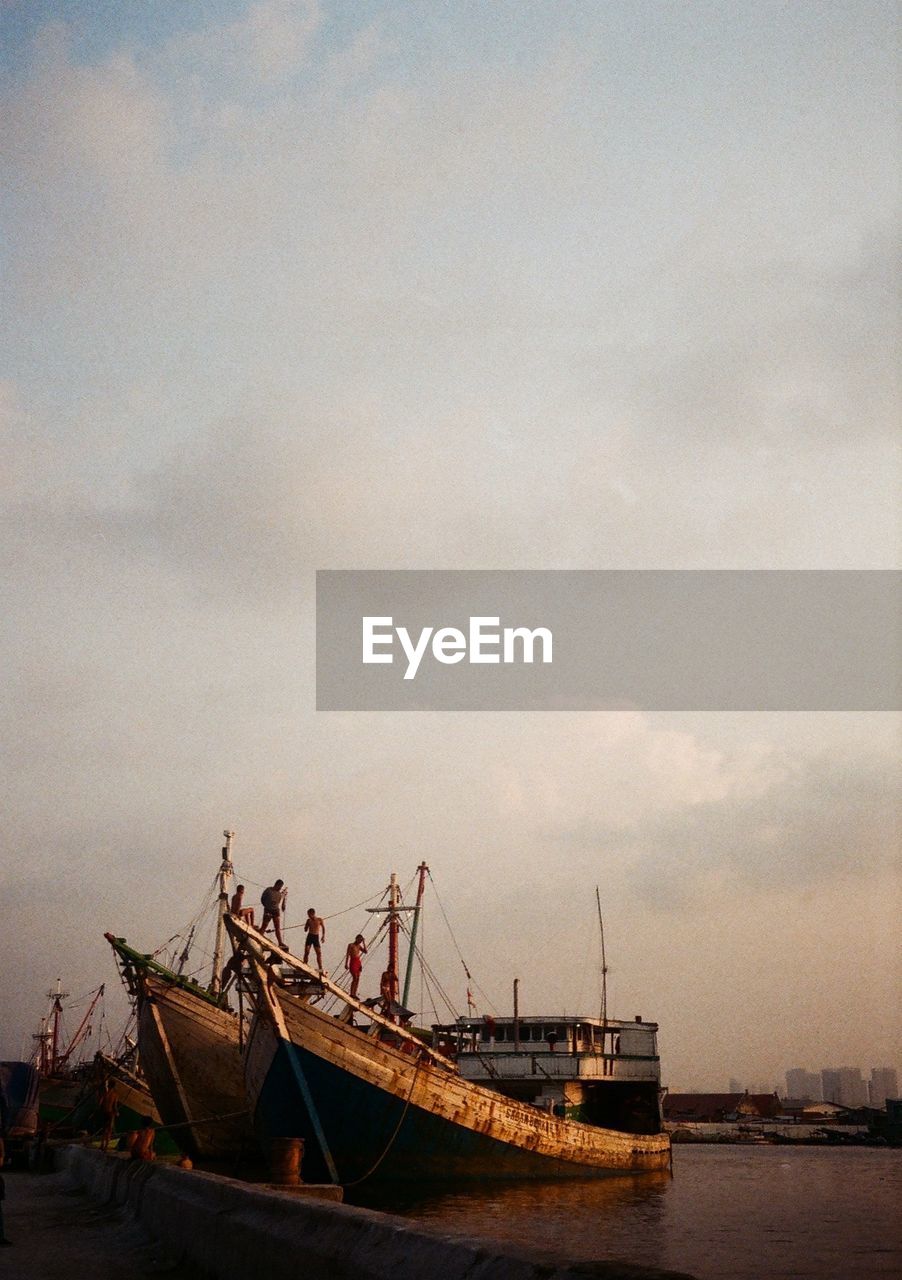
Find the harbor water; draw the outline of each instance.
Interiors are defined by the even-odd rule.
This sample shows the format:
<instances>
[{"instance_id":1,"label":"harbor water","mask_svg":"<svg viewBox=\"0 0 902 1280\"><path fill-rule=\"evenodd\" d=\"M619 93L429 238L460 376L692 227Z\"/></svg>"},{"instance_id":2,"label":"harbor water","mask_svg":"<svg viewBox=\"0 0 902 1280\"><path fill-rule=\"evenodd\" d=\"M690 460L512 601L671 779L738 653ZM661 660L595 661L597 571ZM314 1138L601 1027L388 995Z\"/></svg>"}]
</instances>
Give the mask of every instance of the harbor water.
<instances>
[{"instance_id":1,"label":"harbor water","mask_svg":"<svg viewBox=\"0 0 902 1280\"><path fill-rule=\"evenodd\" d=\"M401 1214L442 1232L483 1237L541 1248L576 1259L613 1259L689 1272L703 1280L752 1280L786 1277L825 1280L902 1276L902 1150L879 1148L790 1147L763 1145L675 1145L673 1174L620 1176L600 1180L449 1187L428 1195L394 1190L348 1195L352 1202Z\"/></svg>"}]
</instances>

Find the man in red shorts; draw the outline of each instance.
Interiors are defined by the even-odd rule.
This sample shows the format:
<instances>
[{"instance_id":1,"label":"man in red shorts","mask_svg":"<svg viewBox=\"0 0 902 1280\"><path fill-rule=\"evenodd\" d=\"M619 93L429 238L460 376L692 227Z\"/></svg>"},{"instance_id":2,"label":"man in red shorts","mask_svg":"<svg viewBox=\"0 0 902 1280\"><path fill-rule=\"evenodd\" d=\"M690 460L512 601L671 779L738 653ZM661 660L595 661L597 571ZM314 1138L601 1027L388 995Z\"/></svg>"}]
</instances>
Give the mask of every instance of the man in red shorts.
<instances>
[{"instance_id":1,"label":"man in red shorts","mask_svg":"<svg viewBox=\"0 0 902 1280\"><path fill-rule=\"evenodd\" d=\"M351 985L348 993L356 999L362 968L362 955L367 953L367 949L363 935L358 934L355 938L347 947L345 961L345 969L351 974Z\"/></svg>"}]
</instances>

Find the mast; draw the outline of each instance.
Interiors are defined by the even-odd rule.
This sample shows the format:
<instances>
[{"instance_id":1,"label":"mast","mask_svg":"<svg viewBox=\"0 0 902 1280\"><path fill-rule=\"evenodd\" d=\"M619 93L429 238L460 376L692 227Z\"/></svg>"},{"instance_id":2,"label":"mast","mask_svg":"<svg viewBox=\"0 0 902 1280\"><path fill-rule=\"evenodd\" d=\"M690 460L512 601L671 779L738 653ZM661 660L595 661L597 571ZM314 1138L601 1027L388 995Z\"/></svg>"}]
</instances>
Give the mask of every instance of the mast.
<instances>
[{"instance_id":1,"label":"mast","mask_svg":"<svg viewBox=\"0 0 902 1280\"><path fill-rule=\"evenodd\" d=\"M414 907L401 905L396 873L392 872L390 877L389 896L389 905L385 907L366 908L369 914L388 913L388 926L389 952L387 970L390 980L391 999L393 1003L397 1001L399 986L398 963L398 942L400 927L400 912L405 911L415 911ZM394 1015L389 1012L385 1015L394 1021Z\"/></svg>"},{"instance_id":2,"label":"mast","mask_svg":"<svg viewBox=\"0 0 902 1280\"><path fill-rule=\"evenodd\" d=\"M64 1053L60 1055L57 1064L57 1070L66 1065L70 1057L85 1035L89 1035L91 1031L90 1020L98 1003L103 997L106 984L102 984L94 995L80 1024Z\"/></svg>"},{"instance_id":3,"label":"mast","mask_svg":"<svg viewBox=\"0 0 902 1280\"><path fill-rule=\"evenodd\" d=\"M404 985L401 1003L407 1008L412 975L418 927L424 894L425 879L429 869L426 863L422 862L418 868L419 878L417 896L410 933L410 939Z\"/></svg>"},{"instance_id":4,"label":"mast","mask_svg":"<svg viewBox=\"0 0 902 1280\"><path fill-rule=\"evenodd\" d=\"M48 1042L51 1034L47 1029L47 1017L42 1017L40 1021L40 1031L31 1038L38 1044L36 1049L37 1057L37 1069L42 1076L49 1074L49 1063Z\"/></svg>"},{"instance_id":5,"label":"mast","mask_svg":"<svg viewBox=\"0 0 902 1280\"><path fill-rule=\"evenodd\" d=\"M513 979L513 1020L514 1042L514 1051L518 1053L520 1050L520 1031L519 1008L519 978Z\"/></svg>"},{"instance_id":6,"label":"mast","mask_svg":"<svg viewBox=\"0 0 902 1280\"><path fill-rule=\"evenodd\" d=\"M49 1070L52 1075L58 1068L59 1034L62 1011L61 999L68 998L69 993L61 992L61 979L58 978L56 991L47 993L52 1002L52 1022L50 1060Z\"/></svg>"},{"instance_id":7,"label":"mast","mask_svg":"<svg viewBox=\"0 0 902 1280\"><path fill-rule=\"evenodd\" d=\"M235 832L225 829L224 834L226 842L222 849L222 859L219 871L219 893L217 907L217 921L211 980L209 988L211 994L216 995L220 992L221 984L222 959L225 939L225 916L228 911L228 882L233 873L231 858L231 845Z\"/></svg>"},{"instance_id":8,"label":"mast","mask_svg":"<svg viewBox=\"0 0 902 1280\"><path fill-rule=\"evenodd\" d=\"M603 1049L607 1020L607 1005L606 982L607 971L603 922L600 899L600 894L598 886L596 886L596 900L601 942L601 975L602 981L600 1014L602 1023L602 1047Z\"/></svg>"},{"instance_id":9,"label":"mast","mask_svg":"<svg viewBox=\"0 0 902 1280\"><path fill-rule=\"evenodd\" d=\"M391 996L394 1001L398 988L398 955L399 921L398 915L399 893L396 874L392 871L390 881L389 910L389 946L388 971L391 976Z\"/></svg>"}]
</instances>

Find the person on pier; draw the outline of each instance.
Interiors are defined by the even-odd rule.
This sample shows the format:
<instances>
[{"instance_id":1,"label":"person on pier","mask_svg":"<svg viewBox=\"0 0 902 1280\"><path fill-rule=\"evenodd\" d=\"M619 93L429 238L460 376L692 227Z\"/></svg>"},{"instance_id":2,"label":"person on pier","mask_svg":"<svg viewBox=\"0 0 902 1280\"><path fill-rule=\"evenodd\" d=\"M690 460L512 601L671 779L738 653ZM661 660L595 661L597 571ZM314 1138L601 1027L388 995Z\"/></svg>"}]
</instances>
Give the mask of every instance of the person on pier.
<instances>
[{"instance_id":1,"label":"person on pier","mask_svg":"<svg viewBox=\"0 0 902 1280\"><path fill-rule=\"evenodd\" d=\"M129 1143L129 1153L131 1161L153 1162L155 1158L155 1130L152 1117L146 1116L142 1119L142 1128L132 1134Z\"/></svg>"},{"instance_id":2,"label":"person on pier","mask_svg":"<svg viewBox=\"0 0 902 1280\"><path fill-rule=\"evenodd\" d=\"M285 945L281 930L282 918L287 892L282 879L277 879L272 886L266 888L261 896L261 901L264 911L260 930L264 935L272 922L277 943L284 948Z\"/></svg>"},{"instance_id":3,"label":"person on pier","mask_svg":"<svg viewBox=\"0 0 902 1280\"><path fill-rule=\"evenodd\" d=\"M367 953L366 943L362 934L358 934L355 938L347 947L345 961L345 969L351 974L351 982L349 993L351 997L356 998L360 979L362 972L362 955Z\"/></svg>"},{"instance_id":4,"label":"person on pier","mask_svg":"<svg viewBox=\"0 0 902 1280\"><path fill-rule=\"evenodd\" d=\"M318 970L323 971L321 944L325 942L325 921L316 914L316 909L312 907L308 909L305 925L306 929L305 946L303 960L306 965L311 948L315 951Z\"/></svg>"}]
</instances>

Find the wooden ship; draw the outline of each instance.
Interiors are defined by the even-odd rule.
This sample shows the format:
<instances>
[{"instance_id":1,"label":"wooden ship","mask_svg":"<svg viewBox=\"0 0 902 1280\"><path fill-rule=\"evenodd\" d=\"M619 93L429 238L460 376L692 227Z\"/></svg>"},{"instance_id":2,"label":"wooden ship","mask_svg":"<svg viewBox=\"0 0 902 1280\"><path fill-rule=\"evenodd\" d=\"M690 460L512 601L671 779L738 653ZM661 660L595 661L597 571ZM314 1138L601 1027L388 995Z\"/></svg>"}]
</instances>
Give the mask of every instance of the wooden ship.
<instances>
[{"instance_id":1,"label":"wooden ship","mask_svg":"<svg viewBox=\"0 0 902 1280\"><path fill-rule=\"evenodd\" d=\"M248 1115L240 1053L237 1014L225 1005L220 990L225 915L228 908L228 882L232 875L231 850L232 832L226 831L219 876L216 940L210 984L206 987L128 946L126 939L105 934L117 957L122 978L134 1002L137 1016L137 1045L142 1069L164 1125L171 1129L180 1147L194 1158L215 1161L255 1149L253 1132Z\"/></svg>"},{"instance_id":2,"label":"wooden ship","mask_svg":"<svg viewBox=\"0 0 902 1280\"><path fill-rule=\"evenodd\" d=\"M434 1027L429 1042L409 1028L411 1015L395 998L363 1002L231 914L225 921L241 966L239 982L254 1004L254 1012L243 1051L248 1102L260 1139L299 1137L305 1142L304 1178L347 1184L369 1179L566 1178L667 1169L670 1159L670 1138L663 1132L655 1023L581 1018L466 1020ZM396 880L392 875L389 903L389 970L392 997L396 993L399 905ZM338 1002L334 1015L319 1006L331 996Z\"/></svg>"},{"instance_id":3,"label":"wooden ship","mask_svg":"<svg viewBox=\"0 0 902 1280\"><path fill-rule=\"evenodd\" d=\"M58 978L55 990L47 993L50 1004L49 1015L41 1020L41 1030L33 1037L35 1044L32 1062L38 1077L38 1125L58 1137L69 1136L73 1131L73 1117L77 1107L90 1088L88 1081L90 1066L77 1061L77 1051L91 1035L93 1015L104 994L103 984L94 992L78 1028L64 1047L63 1040L63 1003L68 997Z\"/></svg>"}]
</instances>

